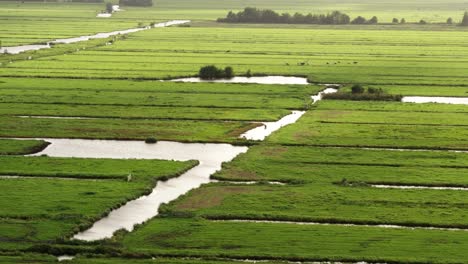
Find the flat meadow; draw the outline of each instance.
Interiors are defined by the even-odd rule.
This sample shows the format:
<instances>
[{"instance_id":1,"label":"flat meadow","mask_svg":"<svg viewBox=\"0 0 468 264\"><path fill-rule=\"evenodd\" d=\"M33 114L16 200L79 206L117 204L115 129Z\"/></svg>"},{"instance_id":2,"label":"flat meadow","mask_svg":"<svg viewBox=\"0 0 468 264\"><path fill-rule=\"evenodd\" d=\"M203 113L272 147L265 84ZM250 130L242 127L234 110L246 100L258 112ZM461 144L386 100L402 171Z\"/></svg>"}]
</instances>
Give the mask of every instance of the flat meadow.
<instances>
[{"instance_id":1,"label":"flat meadow","mask_svg":"<svg viewBox=\"0 0 468 264\"><path fill-rule=\"evenodd\" d=\"M256 0L227 1L160 0L150 8L124 7L109 18L96 18L105 4L0 1L0 39L2 47L43 43L51 40L146 26L154 22L189 19L190 24L160 28L154 28L131 34L70 44L58 44L49 49L0 56L0 263L56 263L58 256L74 256L68 263L120 263L225 264L248 260L266 263L314 262L419 263L467 263L465 251L468 245L467 199L468 181L468 105L431 103L422 104L371 100L323 100L315 102L311 97L333 84L338 85L341 93L350 93L354 84L375 88L394 96L425 96L468 97L468 34L465 28L457 25L468 6L463 0L369 1L286 1ZM127 140L145 142L145 152L162 141L184 143L186 147L207 143L249 147L230 162L215 164L190 158L181 160L86 158L34 155L51 146L47 139ZM152 191L155 186L177 177L198 165L217 170L206 183L159 207L159 215L135 226L133 231L117 230L112 238L89 242L72 239L73 235L88 228L115 209ZM353 16L379 16L379 25L230 24L214 22L231 10L238 11L249 6L271 9L280 12L325 13L338 10ZM198 76L200 68L208 65L233 68L237 76L292 76L306 78L310 84L183 83L172 79ZM294 111L305 111L297 122L284 126L261 142L240 137L253 128L267 127ZM199 155L225 155L207 148ZM391 24L393 17L407 20L407 24ZM119 155L131 154L132 148L124 148ZM97 145L90 157L104 149ZM454 18L454 25L445 24L448 17ZM197 174L187 184L200 178ZM417 24L423 18L428 24Z\"/></svg>"}]
</instances>

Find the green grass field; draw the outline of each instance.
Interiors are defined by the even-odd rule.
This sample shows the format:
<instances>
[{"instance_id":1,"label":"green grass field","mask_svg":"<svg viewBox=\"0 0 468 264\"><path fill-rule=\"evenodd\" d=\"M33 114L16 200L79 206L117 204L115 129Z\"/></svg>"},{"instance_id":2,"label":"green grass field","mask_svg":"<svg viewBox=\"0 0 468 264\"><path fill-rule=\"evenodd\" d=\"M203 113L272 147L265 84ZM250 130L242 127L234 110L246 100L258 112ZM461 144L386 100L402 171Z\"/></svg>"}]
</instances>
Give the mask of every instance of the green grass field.
<instances>
[{"instance_id":1,"label":"green grass field","mask_svg":"<svg viewBox=\"0 0 468 264\"><path fill-rule=\"evenodd\" d=\"M111 208L115 208L128 201L149 192L154 186L157 180L175 177L197 164L195 161L187 162L162 161L158 160L121 160L99 159L83 159L36 157L0 156L1 164L0 175L20 177L4 178L0 179L2 190L1 194L0 225L1 250L12 250L25 249L36 244L53 243L70 237L73 233L90 226L93 222L109 212ZM129 183L126 177L132 173L132 179Z\"/></svg>"},{"instance_id":2,"label":"green grass field","mask_svg":"<svg viewBox=\"0 0 468 264\"><path fill-rule=\"evenodd\" d=\"M32 154L41 150L45 148L48 144L47 142L39 140L16 140L0 139L0 155L17 155Z\"/></svg>"},{"instance_id":3,"label":"green grass field","mask_svg":"<svg viewBox=\"0 0 468 264\"><path fill-rule=\"evenodd\" d=\"M219 1L160 0L151 8L124 7L110 18L95 18L105 4L0 2L0 40L2 46L42 43L50 40L124 29L175 19L191 19L190 26L157 28L119 37L108 46L109 39L100 39L15 55L0 53L0 263L56 263L56 256L65 255L77 256L70 263L121 263L224 264L250 260L265 263L286 263L301 261L389 263L468 263L465 252L468 245L467 199L468 177L468 105L402 103L398 102L323 100L314 105L310 96L318 93L326 83L344 84L342 90L348 93L353 84L379 88L393 95L467 97L468 32L465 27L444 24L448 16L459 22L468 4L461 0L399 1L296 0L285 2L266 0ZM178 162L169 160L59 158L23 156L43 150L49 143L33 138L65 138L131 140L157 139L181 142L228 143L251 146L247 152L226 163L211 177L219 181L203 185L160 207L160 214L129 232L119 231L112 239L87 243L69 238L128 201L149 193L157 181L175 177L197 165L199 161ZM248 6L272 9L278 12L324 13L339 10L352 16L379 17L379 25L301 25L221 24L214 21L231 10L238 11ZM236 74L302 76L311 81L311 85L278 85L169 82L172 78L197 76L200 67L212 64L221 67L232 66ZM245 131L288 115L293 110L307 111L296 123L282 128L261 143L238 138ZM390 25L393 17L409 21L404 25ZM374 185L390 185L395 188L378 188ZM411 185L425 189L402 189ZM427 25L416 24L421 19L428 21Z\"/></svg>"}]
</instances>

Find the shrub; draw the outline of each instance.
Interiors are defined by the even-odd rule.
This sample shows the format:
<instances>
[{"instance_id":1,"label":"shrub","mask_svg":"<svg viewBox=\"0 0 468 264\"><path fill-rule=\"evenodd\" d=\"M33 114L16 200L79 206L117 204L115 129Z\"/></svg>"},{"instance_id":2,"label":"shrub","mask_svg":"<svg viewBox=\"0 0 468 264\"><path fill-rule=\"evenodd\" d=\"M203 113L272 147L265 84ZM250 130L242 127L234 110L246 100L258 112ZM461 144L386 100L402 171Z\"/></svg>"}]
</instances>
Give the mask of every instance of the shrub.
<instances>
[{"instance_id":1,"label":"shrub","mask_svg":"<svg viewBox=\"0 0 468 264\"><path fill-rule=\"evenodd\" d=\"M351 90L353 94L360 94L364 93L365 90L363 86L359 84L356 84L352 86Z\"/></svg>"},{"instance_id":2,"label":"shrub","mask_svg":"<svg viewBox=\"0 0 468 264\"><path fill-rule=\"evenodd\" d=\"M405 24L406 23L406 19L404 18L402 18L400 22L400 24Z\"/></svg>"},{"instance_id":3,"label":"shrub","mask_svg":"<svg viewBox=\"0 0 468 264\"><path fill-rule=\"evenodd\" d=\"M229 78L229 79L234 77L234 72L233 68L229 66L224 69L217 68L217 67L213 65L209 65L207 66L201 67L199 71L199 77L204 80L211 80L225 78Z\"/></svg>"},{"instance_id":4,"label":"shrub","mask_svg":"<svg viewBox=\"0 0 468 264\"><path fill-rule=\"evenodd\" d=\"M202 79L210 80L218 78L217 77L218 69L217 67L213 65L208 65L210 66L205 66L199 69L199 77Z\"/></svg>"},{"instance_id":5,"label":"shrub","mask_svg":"<svg viewBox=\"0 0 468 264\"><path fill-rule=\"evenodd\" d=\"M400 22L399 21L397 18L393 18L392 23L396 24Z\"/></svg>"},{"instance_id":6,"label":"shrub","mask_svg":"<svg viewBox=\"0 0 468 264\"><path fill-rule=\"evenodd\" d=\"M368 24L377 24L378 22L378 18L375 16L373 16L368 22Z\"/></svg>"},{"instance_id":7,"label":"shrub","mask_svg":"<svg viewBox=\"0 0 468 264\"><path fill-rule=\"evenodd\" d=\"M364 17L360 16L358 16L358 17L354 19L351 23L354 24L366 24L367 22L367 21Z\"/></svg>"},{"instance_id":8,"label":"shrub","mask_svg":"<svg viewBox=\"0 0 468 264\"><path fill-rule=\"evenodd\" d=\"M234 71L232 67L229 66L224 69L225 77L225 78L232 79L234 76Z\"/></svg>"},{"instance_id":9,"label":"shrub","mask_svg":"<svg viewBox=\"0 0 468 264\"><path fill-rule=\"evenodd\" d=\"M424 20L420 20L419 23L419 24L424 25L428 23Z\"/></svg>"},{"instance_id":10,"label":"shrub","mask_svg":"<svg viewBox=\"0 0 468 264\"><path fill-rule=\"evenodd\" d=\"M246 77L248 78L252 77L252 74L250 68L246 73Z\"/></svg>"},{"instance_id":11,"label":"shrub","mask_svg":"<svg viewBox=\"0 0 468 264\"><path fill-rule=\"evenodd\" d=\"M448 18L446 23L450 25L453 24L453 19L450 17Z\"/></svg>"},{"instance_id":12,"label":"shrub","mask_svg":"<svg viewBox=\"0 0 468 264\"><path fill-rule=\"evenodd\" d=\"M153 137L150 137L145 139L145 143L149 144L153 144L157 143L157 139Z\"/></svg>"},{"instance_id":13,"label":"shrub","mask_svg":"<svg viewBox=\"0 0 468 264\"><path fill-rule=\"evenodd\" d=\"M377 88L369 87L367 90L368 93L371 94L379 94L383 93L383 90L381 88Z\"/></svg>"}]
</instances>

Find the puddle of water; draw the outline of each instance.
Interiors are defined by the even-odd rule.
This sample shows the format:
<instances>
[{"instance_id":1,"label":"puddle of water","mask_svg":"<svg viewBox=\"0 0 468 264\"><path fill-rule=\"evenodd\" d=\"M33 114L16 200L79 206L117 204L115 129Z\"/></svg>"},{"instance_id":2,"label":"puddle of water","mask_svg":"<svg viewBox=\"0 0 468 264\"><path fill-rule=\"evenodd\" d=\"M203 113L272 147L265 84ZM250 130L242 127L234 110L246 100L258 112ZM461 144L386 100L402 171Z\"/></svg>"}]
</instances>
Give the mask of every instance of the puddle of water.
<instances>
[{"instance_id":1,"label":"puddle of water","mask_svg":"<svg viewBox=\"0 0 468 264\"><path fill-rule=\"evenodd\" d=\"M316 95L312 96L311 97L313 101L313 104L317 103L318 101L322 100L324 94L330 94L338 92L338 89L334 88L326 88L326 89Z\"/></svg>"},{"instance_id":2,"label":"puddle of water","mask_svg":"<svg viewBox=\"0 0 468 264\"><path fill-rule=\"evenodd\" d=\"M98 119L100 118L88 117L74 117L56 116L17 116L15 117L22 118L27 118L44 119L69 119L73 120L78 119L78 120L85 119Z\"/></svg>"},{"instance_id":3,"label":"puddle of water","mask_svg":"<svg viewBox=\"0 0 468 264\"><path fill-rule=\"evenodd\" d=\"M46 44L38 45L27 45L11 47L4 47L0 48L0 53L4 53L5 51L10 54L17 54L22 52L42 49L49 48L54 44L68 44L86 41L93 39L99 39L106 38L117 35L123 35L137 32L150 29L151 27L141 27L143 28L138 28L116 31L105 33L100 33L93 35L87 36L83 36L71 38L59 39L51 41ZM156 24L152 27L156 28L166 27L176 25L185 24L190 22L190 20L174 20L172 21L165 22Z\"/></svg>"},{"instance_id":4,"label":"puddle of water","mask_svg":"<svg viewBox=\"0 0 468 264\"><path fill-rule=\"evenodd\" d=\"M110 13L100 13L95 17L102 18L109 18L113 15Z\"/></svg>"},{"instance_id":5,"label":"puddle of water","mask_svg":"<svg viewBox=\"0 0 468 264\"><path fill-rule=\"evenodd\" d=\"M432 230L455 231L461 231L468 232L468 229L454 228L432 227L425 227L421 226L421 227L416 226L414 227L410 226L394 225L374 224L376 225L362 224L357 224L335 223L331 223L309 222L304 222L282 221L260 220L248 220L234 219L232 220L212 220L215 222L223 222L246 223L260 223L279 224L283 224L306 225L313 225L334 226L357 227L371 227L382 228L405 229L412 229L410 230L419 229Z\"/></svg>"},{"instance_id":6,"label":"puddle of water","mask_svg":"<svg viewBox=\"0 0 468 264\"><path fill-rule=\"evenodd\" d=\"M185 78L169 80L175 82L193 82L200 83L198 82L220 83L244 83L267 84L274 84L287 85L291 84L291 85L295 84L300 85L308 85L309 83L306 78L301 77L281 76L261 76L257 77L235 77L231 79L204 80L197 77L189 78Z\"/></svg>"},{"instance_id":7,"label":"puddle of water","mask_svg":"<svg viewBox=\"0 0 468 264\"><path fill-rule=\"evenodd\" d=\"M75 257L76 256L63 255L62 256L58 256L57 259L60 262L65 261L69 261L74 259Z\"/></svg>"},{"instance_id":8,"label":"puddle of water","mask_svg":"<svg viewBox=\"0 0 468 264\"><path fill-rule=\"evenodd\" d=\"M402 102L411 103L433 103L452 104L461 104L468 105L468 98L466 97L431 97L411 96L406 96L402 98Z\"/></svg>"},{"instance_id":9,"label":"puddle of water","mask_svg":"<svg viewBox=\"0 0 468 264\"><path fill-rule=\"evenodd\" d=\"M279 185L283 186L287 185L286 183L275 181L267 181L263 182L257 181L232 181L216 180L212 180L209 182L214 183L226 183L236 185L252 185L261 184L266 183L264 184Z\"/></svg>"},{"instance_id":10,"label":"puddle of water","mask_svg":"<svg viewBox=\"0 0 468 264\"><path fill-rule=\"evenodd\" d=\"M84 178L75 178L71 177L67 178L63 177L52 177L32 176L16 176L4 175L0 175L0 180L17 179L39 179L58 180L69 180L88 181L103 181L106 179L102 179ZM111 180L113 179L108 179Z\"/></svg>"},{"instance_id":11,"label":"puddle of water","mask_svg":"<svg viewBox=\"0 0 468 264\"><path fill-rule=\"evenodd\" d=\"M396 185L369 185L374 188L391 189L406 189L413 190L411 189L422 190L445 190L464 191L468 191L468 188L462 187L442 187L422 186L414 186Z\"/></svg>"},{"instance_id":12,"label":"puddle of water","mask_svg":"<svg viewBox=\"0 0 468 264\"><path fill-rule=\"evenodd\" d=\"M285 126L296 122L306 111L292 111L292 113L282 118L278 121L274 122L262 122L263 125L255 128L246 132L239 137L251 140L261 141L274 132Z\"/></svg>"},{"instance_id":13,"label":"puddle of water","mask_svg":"<svg viewBox=\"0 0 468 264\"><path fill-rule=\"evenodd\" d=\"M136 141L88 140L72 139L42 139L51 143L47 149L33 156L39 156L45 154L51 157L109 158L118 159L158 159L184 161L191 160L198 160L200 164L178 177L165 181L159 181L151 194L136 199L113 211L106 217L98 221L89 229L76 235L72 238L87 241L93 241L112 237L113 233L120 229L133 230L134 225L142 223L158 214L158 209L160 205L176 199L190 190L210 182L210 175L221 169L221 163L230 161L238 155L247 151L248 147L240 147L227 144L214 144L182 143L163 141L153 144Z\"/></svg>"}]
</instances>

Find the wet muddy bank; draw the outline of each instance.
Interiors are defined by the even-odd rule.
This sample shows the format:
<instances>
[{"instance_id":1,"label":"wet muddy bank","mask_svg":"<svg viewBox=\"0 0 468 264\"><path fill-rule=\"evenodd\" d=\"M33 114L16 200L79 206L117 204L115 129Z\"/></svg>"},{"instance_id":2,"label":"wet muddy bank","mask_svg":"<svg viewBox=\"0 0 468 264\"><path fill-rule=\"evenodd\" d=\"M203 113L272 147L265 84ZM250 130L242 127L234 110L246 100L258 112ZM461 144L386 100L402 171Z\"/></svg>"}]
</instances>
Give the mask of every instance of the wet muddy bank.
<instances>
[{"instance_id":1,"label":"wet muddy bank","mask_svg":"<svg viewBox=\"0 0 468 264\"><path fill-rule=\"evenodd\" d=\"M436 225L424 223L382 223L374 221L347 221L336 219L303 219L304 221L297 219L292 220L290 219L278 219L256 218L233 218L230 216L208 216L207 219L214 222L243 223L283 224L300 225L329 226L358 227L382 228L399 229L405 229L414 230L419 229L430 230L453 231L468 232L468 225Z\"/></svg>"}]
</instances>

